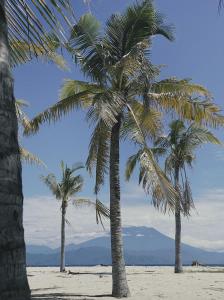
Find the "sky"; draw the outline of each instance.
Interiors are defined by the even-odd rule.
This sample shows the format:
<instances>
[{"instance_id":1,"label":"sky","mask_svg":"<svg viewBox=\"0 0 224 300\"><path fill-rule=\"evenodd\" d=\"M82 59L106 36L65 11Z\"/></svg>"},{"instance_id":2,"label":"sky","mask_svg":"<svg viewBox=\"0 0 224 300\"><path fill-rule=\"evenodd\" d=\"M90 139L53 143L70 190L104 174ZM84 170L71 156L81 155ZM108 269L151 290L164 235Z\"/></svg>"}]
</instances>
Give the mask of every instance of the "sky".
<instances>
[{"instance_id":1,"label":"sky","mask_svg":"<svg viewBox=\"0 0 224 300\"><path fill-rule=\"evenodd\" d=\"M223 32L224 24L224 10L219 14L217 9L219 0L190 0L186 1L172 0L155 0L155 5L166 17L167 22L175 27L175 42L169 42L161 37L154 37L151 52L151 61L157 65L163 65L161 78L171 77L186 78L191 78L193 82L201 84L210 90L214 97L214 101L224 108L224 36ZM54 247L59 246L60 228L60 209L59 204L40 180L40 174L45 175L52 172L60 177L60 170L59 166L62 159L69 165L79 161L85 162L88 151L88 145L91 135L91 130L86 123L84 114L80 112L72 112L69 116L55 124L43 126L37 135L22 139L23 145L32 152L38 155L47 165L47 169L23 164L24 216L25 235L27 244L42 244ZM188 244L218 251L224 251L224 220L223 216L224 200L224 147L205 145L197 154L197 159L193 169L188 172L192 187L196 208L189 219L183 220L183 241ZM14 73L16 98L23 99L29 102L30 106L26 111L31 118L58 100L59 90L65 78L84 79L79 69L72 64L70 58L66 56L70 70L64 72L51 63L34 62L15 68ZM130 183L124 182L124 168L126 160L136 149L127 142L121 145L121 181L123 226L146 226L153 227L174 238L174 215L164 215L156 211L151 205L150 197L145 195L134 176ZM102 227L95 224L95 212L87 208L77 209L70 206L68 216L71 226L67 226L67 243L78 243L87 239L106 234ZM115 12L121 12L134 1L130 0L92 0L90 6L91 12L104 24L108 17ZM93 192L94 180L84 171L85 185L81 195L94 200ZM88 11L88 7L83 4L84 0L73 1L76 17ZM109 202L108 184L105 184L99 197L105 204ZM220 129L216 134L223 140L223 133ZM105 223L107 231L110 225Z\"/></svg>"}]
</instances>

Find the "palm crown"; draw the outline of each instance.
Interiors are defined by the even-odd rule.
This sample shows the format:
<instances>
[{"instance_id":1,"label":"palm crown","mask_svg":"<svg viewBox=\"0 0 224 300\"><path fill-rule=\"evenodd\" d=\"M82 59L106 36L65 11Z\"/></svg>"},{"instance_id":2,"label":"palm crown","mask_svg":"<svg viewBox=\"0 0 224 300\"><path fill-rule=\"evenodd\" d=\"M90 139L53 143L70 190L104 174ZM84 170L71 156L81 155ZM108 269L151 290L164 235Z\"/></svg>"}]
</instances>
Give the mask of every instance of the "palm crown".
<instances>
[{"instance_id":1,"label":"palm crown","mask_svg":"<svg viewBox=\"0 0 224 300\"><path fill-rule=\"evenodd\" d=\"M32 130L27 130L30 132L38 130L41 123L48 121L56 121L74 109L87 108L87 119L95 126L90 144L89 156L87 162L87 167L90 172L96 166L96 181L95 190L97 194L104 181L104 176L107 172L109 161L109 151L111 132L114 125L119 121L121 125L121 137L129 137L140 145L143 155L140 156L142 162L150 171L145 178L148 188L152 187L159 182L163 187L163 191L170 199L174 200L174 195L171 187L153 158L153 154L146 144L146 137L155 137L161 130L161 113L171 111L184 118L217 126L223 123L223 119L219 114L219 108L211 102L211 96L207 90L201 86L190 82L190 80L179 80L175 78L160 81L156 81L155 77L160 71L150 63L148 54L151 43L151 37L158 34L172 40L172 34L171 27L166 24L162 16L156 12L150 0L144 0L128 8L124 14L115 14L108 20L103 36L100 31L100 23L90 14L84 15L73 28L69 45L75 60L80 66L84 74L92 81L88 82L73 80L67 80L62 89L60 101L36 117L32 122Z\"/></svg>"},{"instance_id":2,"label":"palm crown","mask_svg":"<svg viewBox=\"0 0 224 300\"><path fill-rule=\"evenodd\" d=\"M96 209L96 215L97 223L100 221L102 225L102 218L106 217L107 219L109 216L109 211L106 206L105 206L98 200L94 202L88 199L82 198L76 198L77 193L81 192L84 182L84 178L80 175L75 175L73 174L84 167L80 162L69 168L62 160L61 165L62 176L61 181L58 182L55 175L51 173L46 176L41 176L42 181L45 183L52 193L58 200L62 201L62 205L68 206L69 202L71 202L76 206L90 206Z\"/></svg>"},{"instance_id":3,"label":"palm crown","mask_svg":"<svg viewBox=\"0 0 224 300\"><path fill-rule=\"evenodd\" d=\"M188 215L190 211L190 208L194 206L191 189L187 175L186 167L188 166L192 167L192 164L195 159L195 153L196 149L206 143L221 144L220 142L209 130L194 123L193 123L186 127L183 121L177 120L171 123L169 127L170 131L167 136L158 138L155 143L155 152L161 155L165 155L165 172L171 179L175 184L175 177L178 171L178 176L183 179L177 183L177 188L180 195L180 202L182 210L184 214Z\"/></svg>"}]
</instances>

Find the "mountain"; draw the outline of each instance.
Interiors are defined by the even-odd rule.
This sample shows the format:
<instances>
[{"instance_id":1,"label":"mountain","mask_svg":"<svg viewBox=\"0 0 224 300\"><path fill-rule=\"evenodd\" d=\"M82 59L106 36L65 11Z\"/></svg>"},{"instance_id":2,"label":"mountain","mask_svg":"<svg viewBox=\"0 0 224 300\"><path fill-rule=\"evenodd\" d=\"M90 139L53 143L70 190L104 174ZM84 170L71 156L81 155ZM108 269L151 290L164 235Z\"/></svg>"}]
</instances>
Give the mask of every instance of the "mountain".
<instances>
[{"instance_id":1,"label":"mountain","mask_svg":"<svg viewBox=\"0 0 224 300\"><path fill-rule=\"evenodd\" d=\"M153 228L143 227L128 227L123 229L124 248L126 264L129 265L172 265L174 262L174 255L175 247L174 240L161 233ZM71 244L66 247L66 265L84 265L111 264L110 245L110 235L106 236L100 237L75 245L76 244ZM27 264L30 266L50 266L59 265L60 257L60 248L54 249L44 246L29 245L27 248ZM207 264L224 265L224 253L212 252L207 251L184 244L182 244L183 258L183 264L191 264L193 260L196 260L203 264Z\"/></svg>"}]
</instances>

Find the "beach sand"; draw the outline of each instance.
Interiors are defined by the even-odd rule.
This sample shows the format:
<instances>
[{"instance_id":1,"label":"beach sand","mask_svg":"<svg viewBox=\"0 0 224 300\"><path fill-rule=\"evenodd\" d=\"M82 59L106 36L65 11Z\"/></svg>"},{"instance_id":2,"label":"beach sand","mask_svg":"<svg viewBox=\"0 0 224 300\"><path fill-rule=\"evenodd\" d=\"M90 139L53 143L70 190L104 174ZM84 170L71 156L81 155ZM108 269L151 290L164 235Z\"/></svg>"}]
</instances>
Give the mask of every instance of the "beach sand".
<instances>
[{"instance_id":1,"label":"beach sand","mask_svg":"<svg viewBox=\"0 0 224 300\"><path fill-rule=\"evenodd\" d=\"M167 299L172 300L192 300L196 299L207 300L215 300L224 299L224 268L206 267L185 267L185 272L182 274L173 274L173 267L127 267L127 278L131 293L131 297L128 299L149 300ZM97 266L93 267L67 267L67 271L70 270L76 274L59 273L59 268L28 268L28 275L30 286L32 290L32 300L38 299L55 300L63 300L84 299L89 300L98 299L107 300L111 299L111 267L106 267Z\"/></svg>"}]
</instances>

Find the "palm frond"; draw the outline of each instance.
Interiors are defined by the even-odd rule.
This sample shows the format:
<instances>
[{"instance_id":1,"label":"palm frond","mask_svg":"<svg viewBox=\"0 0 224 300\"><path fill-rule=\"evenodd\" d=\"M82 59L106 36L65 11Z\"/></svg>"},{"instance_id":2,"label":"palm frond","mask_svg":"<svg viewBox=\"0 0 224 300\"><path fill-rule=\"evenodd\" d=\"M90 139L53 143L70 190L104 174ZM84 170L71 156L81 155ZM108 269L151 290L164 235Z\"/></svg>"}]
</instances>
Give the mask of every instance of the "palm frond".
<instances>
[{"instance_id":1,"label":"palm frond","mask_svg":"<svg viewBox=\"0 0 224 300\"><path fill-rule=\"evenodd\" d=\"M68 67L66 62L62 55L60 55L57 51L57 50L60 46L60 42L58 39L58 37L53 34L50 34L46 36L48 37L41 37L42 41L42 43L48 47L48 51L46 51L43 47L45 46L41 46L38 44L34 44L33 42L32 46L26 42L18 40L11 40L10 43L10 48L13 53L17 52L20 57L21 58L17 61L12 61L12 66L14 67L18 64L25 63L30 61L35 57L43 61L44 62L52 62L56 65L63 70L68 70Z\"/></svg>"},{"instance_id":2,"label":"palm frond","mask_svg":"<svg viewBox=\"0 0 224 300\"><path fill-rule=\"evenodd\" d=\"M133 155L129 157L126 164L125 175L126 180L129 181L132 175L138 161L139 161L140 153L141 155L141 151L140 149L138 153Z\"/></svg>"},{"instance_id":3,"label":"palm frond","mask_svg":"<svg viewBox=\"0 0 224 300\"><path fill-rule=\"evenodd\" d=\"M221 111L219 107L210 101L206 100L201 100L197 98L192 98L187 95L182 94L160 93L162 94L149 93L150 97L156 101L156 105L160 106L161 110L165 110L167 112L173 112L177 114L180 118L185 120L194 121L199 124L209 126L216 128L224 125L224 118L221 114Z\"/></svg>"},{"instance_id":4,"label":"palm frond","mask_svg":"<svg viewBox=\"0 0 224 300\"><path fill-rule=\"evenodd\" d=\"M75 61L79 63L84 74L99 82L105 81L102 75L104 72L104 51L103 51L101 39L99 31L100 25L97 19L93 15L88 13L82 16L77 24L73 27L70 38L69 42L69 46L70 50L74 55Z\"/></svg>"},{"instance_id":5,"label":"palm frond","mask_svg":"<svg viewBox=\"0 0 224 300\"><path fill-rule=\"evenodd\" d=\"M160 209L165 212L167 209L174 210L177 196L176 192L169 180L160 168L156 162L150 149L142 148L136 155L131 157L128 162L126 169L126 178L129 179L132 172L136 163L138 162L140 171L139 172L139 184L141 184L147 194L150 194L152 197L152 202L154 206L158 209Z\"/></svg>"},{"instance_id":6,"label":"palm frond","mask_svg":"<svg viewBox=\"0 0 224 300\"><path fill-rule=\"evenodd\" d=\"M182 139L185 145L189 147L195 147L200 145L204 143L210 143L220 145L222 144L217 137L214 136L213 133L206 128L202 127L197 124L194 123L190 125L186 131ZM181 140L180 143L182 142Z\"/></svg>"},{"instance_id":7,"label":"palm frond","mask_svg":"<svg viewBox=\"0 0 224 300\"><path fill-rule=\"evenodd\" d=\"M209 91L201 85L197 84L191 82L191 79L178 79L174 77L162 80L158 82L153 83L151 87L151 91L158 94L162 93L167 94L165 93L177 94L190 95L196 94L198 95L208 97L206 98L211 99L211 95Z\"/></svg>"},{"instance_id":8,"label":"palm frond","mask_svg":"<svg viewBox=\"0 0 224 300\"><path fill-rule=\"evenodd\" d=\"M64 98L38 115L30 122L31 128L24 131L25 135L28 135L37 132L42 124L47 123L55 122L59 120L64 116L68 114L73 110L88 107L92 103L95 93L98 87L94 85L89 85L87 84L84 86L83 82L70 80L67 80L64 85L61 93Z\"/></svg>"},{"instance_id":9,"label":"palm frond","mask_svg":"<svg viewBox=\"0 0 224 300\"><path fill-rule=\"evenodd\" d=\"M30 128L30 120L29 118L23 110L22 108L28 106L28 102L25 101L20 99L16 99L15 104L16 113L17 119L19 124L21 124L24 130Z\"/></svg>"},{"instance_id":10,"label":"palm frond","mask_svg":"<svg viewBox=\"0 0 224 300\"><path fill-rule=\"evenodd\" d=\"M35 155L24 148L22 147L20 147L20 151L21 159L26 162L30 164L34 164L39 165L46 167L45 163Z\"/></svg>"},{"instance_id":11,"label":"palm frond","mask_svg":"<svg viewBox=\"0 0 224 300\"><path fill-rule=\"evenodd\" d=\"M126 11L122 15L118 14L114 14L107 22L106 27L106 37L104 42L105 46L109 51L110 55L109 60L111 65L115 65L116 61L120 61L122 57L126 55L136 47L136 45L144 41L149 40L150 37L156 34L161 34L167 38L172 40L172 34L170 28L164 24L164 18L163 18L157 14L153 5L153 2L149 0L138 2L128 7Z\"/></svg>"},{"instance_id":12,"label":"palm frond","mask_svg":"<svg viewBox=\"0 0 224 300\"><path fill-rule=\"evenodd\" d=\"M46 176L41 176L40 178L47 186L51 191L54 196L55 194L56 199L61 199L62 196L61 193L60 187L57 182L56 177L55 175L51 173Z\"/></svg>"},{"instance_id":13,"label":"palm frond","mask_svg":"<svg viewBox=\"0 0 224 300\"><path fill-rule=\"evenodd\" d=\"M187 177L183 187L183 191L182 196L181 198L183 199L181 204L182 206L182 210L185 216L189 216L190 214L190 210L195 208L193 198L191 189L190 184Z\"/></svg>"},{"instance_id":14,"label":"palm frond","mask_svg":"<svg viewBox=\"0 0 224 300\"><path fill-rule=\"evenodd\" d=\"M77 206L75 207L80 207L85 206L94 208L96 212L96 220L97 224L101 223L101 224L104 228L103 221L104 218L109 219L110 217L110 210L98 199L96 199L96 202L90 200L85 198L80 198L78 199L74 199L73 201L73 205Z\"/></svg>"},{"instance_id":15,"label":"palm frond","mask_svg":"<svg viewBox=\"0 0 224 300\"><path fill-rule=\"evenodd\" d=\"M146 143L145 138L137 119L130 105L127 105L130 112L132 116L136 123L136 133L138 135L140 150L138 153L138 158L134 158L134 161L138 159L140 171L139 180L139 185L141 183L146 193L151 194L153 198L153 202L157 208L160 208L165 211L168 208L172 210L174 209L177 196L177 194L170 181L169 180L160 168L155 159L151 150ZM133 160L129 162L129 170L126 171L128 176L131 170L130 165L132 162L134 166ZM158 185L160 188L160 193L155 193L155 190Z\"/></svg>"},{"instance_id":16,"label":"palm frond","mask_svg":"<svg viewBox=\"0 0 224 300\"><path fill-rule=\"evenodd\" d=\"M152 108L147 108L141 103L137 101L133 101L130 105L138 121L143 133L145 137L154 139L156 136L160 135L162 130L161 113L156 110ZM121 134L124 138L131 134L131 132L136 130L136 123L129 112L127 115L125 115L121 130Z\"/></svg>"},{"instance_id":17,"label":"palm frond","mask_svg":"<svg viewBox=\"0 0 224 300\"><path fill-rule=\"evenodd\" d=\"M7 21L9 30L9 41L19 41L28 45L32 49L29 54L32 56L37 56L34 45L39 45L44 52L49 52L50 48L46 42L43 39L49 29L55 33L60 39L64 38L64 42L66 40L65 36L65 32L63 28L66 22L71 27L70 20L73 22L72 17L72 8L69 0L49 0L47 4L45 1L39 0L7 0L5 4ZM20 54L17 48L11 47L11 54L12 64L15 65L24 61L24 56ZM59 21L61 17L63 20Z\"/></svg>"},{"instance_id":18,"label":"palm frond","mask_svg":"<svg viewBox=\"0 0 224 300\"><path fill-rule=\"evenodd\" d=\"M105 176L108 172L109 161L110 141L110 131L109 129L102 120L100 120L94 130L89 146L89 152L86 164L87 169L91 175L93 173L93 169L95 168L96 174L95 184L94 191L96 195L99 191L101 186L103 185Z\"/></svg>"},{"instance_id":19,"label":"palm frond","mask_svg":"<svg viewBox=\"0 0 224 300\"><path fill-rule=\"evenodd\" d=\"M71 168L71 173L75 172L81 169L84 169L85 168L83 164L84 163L79 162L74 164L73 164Z\"/></svg>"},{"instance_id":20,"label":"palm frond","mask_svg":"<svg viewBox=\"0 0 224 300\"><path fill-rule=\"evenodd\" d=\"M96 221L98 225L100 222L104 229L103 221L103 218L110 218L110 210L98 199L96 199Z\"/></svg>"}]
</instances>

